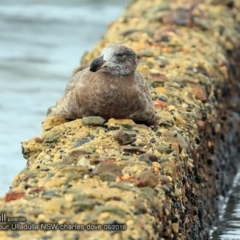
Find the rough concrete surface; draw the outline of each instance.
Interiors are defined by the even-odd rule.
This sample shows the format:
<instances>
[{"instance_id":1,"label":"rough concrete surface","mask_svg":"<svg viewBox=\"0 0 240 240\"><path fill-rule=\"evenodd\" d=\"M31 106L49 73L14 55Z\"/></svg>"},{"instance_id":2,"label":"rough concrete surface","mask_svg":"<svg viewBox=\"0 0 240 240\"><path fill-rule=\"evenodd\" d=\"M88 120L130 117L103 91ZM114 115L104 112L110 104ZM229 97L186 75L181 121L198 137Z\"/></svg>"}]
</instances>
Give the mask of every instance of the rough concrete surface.
<instances>
[{"instance_id":1,"label":"rough concrete surface","mask_svg":"<svg viewBox=\"0 0 240 240\"><path fill-rule=\"evenodd\" d=\"M138 0L132 1L121 17L109 25L106 33L93 50L85 54L81 61L81 66L86 66L97 56L104 47L112 43L122 43L135 50L138 56L139 64L138 69L148 82L156 110L161 119L160 126L155 128L137 124L128 119L111 119L107 121L98 117L91 117L69 121L59 117L46 117L42 124L42 135L31 139L22 143L23 156L27 159L27 167L15 177L12 186L12 190L0 199L0 212L5 212L8 217L25 217L27 222L17 222L16 218L9 226L12 230L0 231L1 239L160 239L208 239L210 228L217 214L217 199L219 195L225 195L231 185L234 175L237 171L240 134L239 102L240 52L240 1L208 1L196 0L186 1L180 0L172 1L156 0L150 1ZM8 226L1 222L1 228ZM33 230L22 231L24 227Z\"/></svg>"}]
</instances>

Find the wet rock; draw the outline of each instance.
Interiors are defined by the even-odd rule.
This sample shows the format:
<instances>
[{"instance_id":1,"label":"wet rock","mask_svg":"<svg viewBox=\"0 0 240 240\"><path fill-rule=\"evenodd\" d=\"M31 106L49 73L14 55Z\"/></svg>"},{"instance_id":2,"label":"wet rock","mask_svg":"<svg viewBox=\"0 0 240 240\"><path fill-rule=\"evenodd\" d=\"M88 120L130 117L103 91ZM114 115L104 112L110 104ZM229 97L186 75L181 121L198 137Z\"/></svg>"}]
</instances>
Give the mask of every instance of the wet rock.
<instances>
[{"instance_id":1,"label":"wet rock","mask_svg":"<svg viewBox=\"0 0 240 240\"><path fill-rule=\"evenodd\" d=\"M172 86L176 88L184 88L186 85L186 83L181 81L175 80L173 81L172 82Z\"/></svg>"},{"instance_id":2,"label":"wet rock","mask_svg":"<svg viewBox=\"0 0 240 240\"><path fill-rule=\"evenodd\" d=\"M139 154L147 152L142 148L140 147L129 146L125 146L123 147L122 148L123 152L126 153L132 153Z\"/></svg>"},{"instance_id":3,"label":"wet rock","mask_svg":"<svg viewBox=\"0 0 240 240\"><path fill-rule=\"evenodd\" d=\"M142 187L141 190L141 195L143 198L144 199L145 199L151 203L153 203L154 197L154 189L149 187Z\"/></svg>"},{"instance_id":4,"label":"wet rock","mask_svg":"<svg viewBox=\"0 0 240 240\"><path fill-rule=\"evenodd\" d=\"M133 189L134 191L133 186L126 184L128 183L122 182L116 182L118 183L114 182L110 182L109 185L110 188L117 188L123 190L129 191L133 191Z\"/></svg>"},{"instance_id":5,"label":"wet rock","mask_svg":"<svg viewBox=\"0 0 240 240\"><path fill-rule=\"evenodd\" d=\"M62 133L61 131L57 131L55 132L51 132L46 135L44 139L44 143L56 143L60 137L61 137Z\"/></svg>"},{"instance_id":6,"label":"wet rock","mask_svg":"<svg viewBox=\"0 0 240 240\"><path fill-rule=\"evenodd\" d=\"M171 10L171 5L170 7L169 3L163 3L160 5L152 8L149 10L153 13L156 13L160 11L167 11Z\"/></svg>"},{"instance_id":7,"label":"wet rock","mask_svg":"<svg viewBox=\"0 0 240 240\"><path fill-rule=\"evenodd\" d=\"M27 142L22 142L22 148L23 154L24 154L28 152L27 149L32 152L37 151L42 149L43 147L42 145L43 141L42 139L38 137L35 137L31 139Z\"/></svg>"},{"instance_id":8,"label":"wet rock","mask_svg":"<svg viewBox=\"0 0 240 240\"><path fill-rule=\"evenodd\" d=\"M145 153L138 156L139 160L146 162L148 165L152 165L152 162L156 162L158 161L158 157L152 154Z\"/></svg>"},{"instance_id":9,"label":"wet rock","mask_svg":"<svg viewBox=\"0 0 240 240\"><path fill-rule=\"evenodd\" d=\"M24 185L24 189L26 190L33 187L31 186L33 185L31 185L27 183L25 184Z\"/></svg>"},{"instance_id":10,"label":"wet rock","mask_svg":"<svg viewBox=\"0 0 240 240\"><path fill-rule=\"evenodd\" d=\"M11 215L13 211L13 208L9 206L10 207L6 206L0 206L0 209L1 213L6 213L7 215Z\"/></svg>"},{"instance_id":11,"label":"wet rock","mask_svg":"<svg viewBox=\"0 0 240 240\"><path fill-rule=\"evenodd\" d=\"M160 67L164 67L168 65L170 65L170 61L164 56L160 56L156 58L160 61ZM166 36L162 36L160 40L165 42L169 42L169 37L165 35Z\"/></svg>"},{"instance_id":12,"label":"wet rock","mask_svg":"<svg viewBox=\"0 0 240 240\"><path fill-rule=\"evenodd\" d=\"M173 233L178 234L179 232L179 224L177 223L173 223L172 225L172 229Z\"/></svg>"},{"instance_id":13,"label":"wet rock","mask_svg":"<svg viewBox=\"0 0 240 240\"><path fill-rule=\"evenodd\" d=\"M162 133L158 131L157 133L156 131L156 136L159 137L163 134Z\"/></svg>"},{"instance_id":14,"label":"wet rock","mask_svg":"<svg viewBox=\"0 0 240 240\"><path fill-rule=\"evenodd\" d=\"M8 237L17 238L18 238L20 234L17 232L10 232L12 233L8 234Z\"/></svg>"},{"instance_id":15,"label":"wet rock","mask_svg":"<svg viewBox=\"0 0 240 240\"><path fill-rule=\"evenodd\" d=\"M103 173L107 173L106 172L114 174L116 176L122 176L122 171L121 169L117 164L109 162L102 162L98 164L95 168L92 173L94 174L92 175L99 175Z\"/></svg>"},{"instance_id":16,"label":"wet rock","mask_svg":"<svg viewBox=\"0 0 240 240\"><path fill-rule=\"evenodd\" d=\"M60 197L60 195L55 192L57 191L53 190L45 190L42 195L42 198L46 199L49 200L47 199L52 199L54 197Z\"/></svg>"},{"instance_id":17,"label":"wet rock","mask_svg":"<svg viewBox=\"0 0 240 240\"><path fill-rule=\"evenodd\" d=\"M174 119L170 112L166 111L166 109L162 109L161 113L161 117L160 124L162 126L167 126L165 127L171 126L169 127L173 126L174 120Z\"/></svg>"},{"instance_id":18,"label":"wet rock","mask_svg":"<svg viewBox=\"0 0 240 240\"><path fill-rule=\"evenodd\" d=\"M170 182L169 178L165 175L159 175L159 180L163 186L164 184L168 185Z\"/></svg>"},{"instance_id":19,"label":"wet rock","mask_svg":"<svg viewBox=\"0 0 240 240\"><path fill-rule=\"evenodd\" d=\"M156 92L156 88L159 88L164 87L164 82L166 81L158 80L154 80L150 81L150 84L149 84L152 89L153 87Z\"/></svg>"},{"instance_id":20,"label":"wet rock","mask_svg":"<svg viewBox=\"0 0 240 240\"><path fill-rule=\"evenodd\" d=\"M32 170L26 170L26 169L21 172L23 174L21 178L21 181L25 181L25 182L29 180L31 178L36 178L39 172L40 171Z\"/></svg>"},{"instance_id":21,"label":"wet rock","mask_svg":"<svg viewBox=\"0 0 240 240\"><path fill-rule=\"evenodd\" d=\"M100 174L99 173L99 177L102 181L111 182L115 182L116 178L116 175L110 172L104 172Z\"/></svg>"},{"instance_id":22,"label":"wet rock","mask_svg":"<svg viewBox=\"0 0 240 240\"><path fill-rule=\"evenodd\" d=\"M149 170L146 170L144 171L137 176L138 183L137 186L140 187L147 187L154 188L159 182L159 178L155 175Z\"/></svg>"},{"instance_id":23,"label":"wet rock","mask_svg":"<svg viewBox=\"0 0 240 240\"><path fill-rule=\"evenodd\" d=\"M93 164L97 164L103 162L107 162L111 163L109 162L114 163L116 160L116 158L108 157L110 158L95 158L92 162Z\"/></svg>"},{"instance_id":24,"label":"wet rock","mask_svg":"<svg viewBox=\"0 0 240 240\"><path fill-rule=\"evenodd\" d=\"M142 30L134 29L129 29L131 30L127 30L120 33L120 35L123 35L125 37L134 33L137 32L141 31Z\"/></svg>"},{"instance_id":25,"label":"wet rock","mask_svg":"<svg viewBox=\"0 0 240 240\"><path fill-rule=\"evenodd\" d=\"M213 0L210 2L214 5L225 5L229 6L230 4L230 6L234 4L234 1L232 0Z\"/></svg>"},{"instance_id":26,"label":"wet rock","mask_svg":"<svg viewBox=\"0 0 240 240\"><path fill-rule=\"evenodd\" d=\"M146 163L150 166L152 165L152 163L146 155L147 154L143 154L139 155L139 160L144 161Z\"/></svg>"},{"instance_id":27,"label":"wet rock","mask_svg":"<svg viewBox=\"0 0 240 240\"><path fill-rule=\"evenodd\" d=\"M20 199L24 197L25 193L22 191L12 191L8 192L5 196L4 200L6 201L4 202L7 202Z\"/></svg>"},{"instance_id":28,"label":"wet rock","mask_svg":"<svg viewBox=\"0 0 240 240\"><path fill-rule=\"evenodd\" d=\"M167 97L163 95L161 95L157 98L160 100L164 102L167 102Z\"/></svg>"},{"instance_id":29,"label":"wet rock","mask_svg":"<svg viewBox=\"0 0 240 240\"><path fill-rule=\"evenodd\" d=\"M121 158L121 160L125 161L129 161L133 159L133 157L131 156L126 155L122 155Z\"/></svg>"},{"instance_id":30,"label":"wet rock","mask_svg":"<svg viewBox=\"0 0 240 240\"><path fill-rule=\"evenodd\" d=\"M132 129L132 127L136 125L133 120L129 119L117 119L111 118L111 120L110 118L106 124L110 129L119 129L121 127L128 129Z\"/></svg>"},{"instance_id":31,"label":"wet rock","mask_svg":"<svg viewBox=\"0 0 240 240\"><path fill-rule=\"evenodd\" d=\"M69 180L71 179L78 178L79 178L80 175L85 175L89 173L89 172L88 168L87 168L83 166L66 166L61 169L61 173L65 174L68 173L70 174L68 176Z\"/></svg>"},{"instance_id":32,"label":"wet rock","mask_svg":"<svg viewBox=\"0 0 240 240\"><path fill-rule=\"evenodd\" d=\"M153 100L156 100L157 98L157 94L155 92L151 92L151 96Z\"/></svg>"},{"instance_id":33,"label":"wet rock","mask_svg":"<svg viewBox=\"0 0 240 240\"><path fill-rule=\"evenodd\" d=\"M109 212L117 215L121 217L123 217L127 214L121 209L116 207L108 206L101 206L97 207L95 211L93 212L93 216L94 214L98 215L104 212Z\"/></svg>"},{"instance_id":34,"label":"wet rock","mask_svg":"<svg viewBox=\"0 0 240 240\"><path fill-rule=\"evenodd\" d=\"M154 107L157 109L168 109L168 106L166 102L160 100L156 100L155 102L154 100Z\"/></svg>"},{"instance_id":35,"label":"wet rock","mask_svg":"<svg viewBox=\"0 0 240 240\"><path fill-rule=\"evenodd\" d=\"M174 23L178 25L187 26L191 26L193 21L193 17L190 10L180 7L181 8L178 8L172 12L171 17L171 21Z\"/></svg>"},{"instance_id":36,"label":"wet rock","mask_svg":"<svg viewBox=\"0 0 240 240\"><path fill-rule=\"evenodd\" d=\"M44 171L49 171L51 169L47 167L43 167L39 170Z\"/></svg>"},{"instance_id":37,"label":"wet rock","mask_svg":"<svg viewBox=\"0 0 240 240\"><path fill-rule=\"evenodd\" d=\"M172 143L176 143L180 145L182 147L180 148L186 149L188 146L188 144L181 134L177 132L173 131L168 131L166 130L163 134L164 140L165 138L167 142Z\"/></svg>"},{"instance_id":38,"label":"wet rock","mask_svg":"<svg viewBox=\"0 0 240 240\"><path fill-rule=\"evenodd\" d=\"M205 88L203 86L197 85L192 85L192 92L193 94L196 98L197 99L203 102L206 102L207 98L207 94Z\"/></svg>"},{"instance_id":39,"label":"wet rock","mask_svg":"<svg viewBox=\"0 0 240 240\"><path fill-rule=\"evenodd\" d=\"M163 185L163 189L166 195L169 196L169 195L172 191L171 188L165 185Z\"/></svg>"},{"instance_id":40,"label":"wet rock","mask_svg":"<svg viewBox=\"0 0 240 240\"><path fill-rule=\"evenodd\" d=\"M203 30L207 30L211 28L211 23L205 19L197 17L194 17L193 19L194 25L199 27Z\"/></svg>"},{"instance_id":41,"label":"wet rock","mask_svg":"<svg viewBox=\"0 0 240 240\"><path fill-rule=\"evenodd\" d=\"M176 154L179 154L182 150L181 146L177 143L171 143L171 149L173 149L172 155L175 151Z\"/></svg>"},{"instance_id":42,"label":"wet rock","mask_svg":"<svg viewBox=\"0 0 240 240\"><path fill-rule=\"evenodd\" d=\"M92 138L88 136L89 137L85 137L81 138L74 143L73 146L74 147L79 147L86 143L91 141L92 139Z\"/></svg>"},{"instance_id":43,"label":"wet rock","mask_svg":"<svg viewBox=\"0 0 240 240\"><path fill-rule=\"evenodd\" d=\"M147 209L145 205L140 201L139 200L135 200L133 203L133 205L139 212L145 214L143 213L147 213L148 210Z\"/></svg>"},{"instance_id":44,"label":"wet rock","mask_svg":"<svg viewBox=\"0 0 240 240\"><path fill-rule=\"evenodd\" d=\"M64 161L76 161L79 157L79 156L87 154L91 154L94 153L95 150L92 148L88 148L81 146L82 147L75 148L69 151L65 157L64 156Z\"/></svg>"},{"instance_id":45,"label":"wet rock","mask_svg":"<svg viewBox=\"0 0 240 240\"><path fill-rule=\"evenodd\" d=\"M165 42L169 42L170 37L169 39L169 37L173 34L172 33L176 34L176 29L174 27L170 26L163 26L159 28L158 28L155 32L153 36L153 39L157 42L161 42L163 38L164 39L168 41ZM163 16L162 14L161 20L165 20L164 19L166 15L165 11ZM166 58L163 56L159 56L160 60L162 58ZM169 34L170 32L171 34L171 35Z\"/></svg>"},{"instance_id":46,"label":"wet rock","mask_svg":"<svg viewBox=\"0 0 240 240\"><path fill-rule=\"evenodd\" d=\"M113 136L114 140L115 140L119 142L119 144L124 145L130 144L134 142L136 140L135 136L137 135L135 134L131 134L131 133L126 131L118 130L119 131L115 131Z\"/></svg>"},{"instance_id":47,"label":"wet rock","mask_svg":"<svg viewBox=\"0 0 240 240\"><path fill-rule=\"evenodd\" d=\"M76 208L74 211L76 214L85 210L90 210L94 208L95 206L99 205L99 202L95 201L91 199L87 199L83 200L73 201L72 204L73 207L77 207Z\"/></svg>"},{"instance_id":48,"label":"wet rock","mask_svg":"<svg viewBox=\"0 0 240 240\"><path fill-rule=\"evenodd\" d=\"M103 126L106 121L106 120L98 116L87 116L89 117L84 117L83 116L82 121L84 125L99 126Z\"/></svg>"},{"instance_id":49,"label":"wet rock","mask_svg":"<svg viewBox=\"0 0 240 240\"><path fill-rule=\"evenodd\" d=\"M88 159L84 156L82 157L81 157L77 164L77 166L79 166L90 167L91 165L89 159Z\"/></svg>"},{"instance_id":50,"label":"wet rock","mask_svg":"<svg viewBox=\"0 0 240 240\"><path fill-rule=\"evenodd\" d=\"M114 163L116 160L116 158L113 158L109 157L111 158L106 158L105 157L104 162L110 163Z\"/></svg>"},{"instance_id":51,"label":"wet rock","mask_svg":"<svg viewBox=\"0 0 240 240\"><path fill-rule=\"evenodd\" d=\"M43 191L46 189L43 187L34 186L36 187L32 187L29 192L30 193L38 193Z\"/></svg>"},{"instance_id":52,"label":"wet rock","mask_svg":"<svg viewBox=\"0 0 240 240\"><path fill-rule=\"evenodd\" d=\"M54 176L54 174L52 173L48 173L46 177L48 178L46 179L48 179Z\"/></svg>"},{"instance_id":53,"label":"wet rock","mask_svg":"<svg viewBox=\"0 0 240 240\"><path fill-rule=\"evenodd\" d=\"M156 82L160 82L165 83L163 82L169 81L169 80L166 75L163 74L158 72L159 71L150 71L150 73L148 77L149 80L152 81ZM152 86L154 87L153 84ZM156 85L155 87L157 87Z\"/></svg>"},{"instance_id":54,"label":"wet rock","mask_svg":"<svg viewBox=\"0 0 240 240\"><path fill-rule=\"evenodd\" d=\"M157 86L153 89L154 91L157 95L157 96L164 95L167 93L166 88L164 88L164 83L163 86L159 85L160 86ZM151 84L150 85L151 87Z\"/></svg>"},{"instance_id":55,"label":"wet rock","mask_svg":"<svg viewBox=\"0 0 240 240\"><path fill-rule=\"evenodd\" d=\"M172 148L166 145L160 144L157 148L157 149L160 153L164 153L169 154L174 150L170 149Z\"/></svg>"}]
</instances>

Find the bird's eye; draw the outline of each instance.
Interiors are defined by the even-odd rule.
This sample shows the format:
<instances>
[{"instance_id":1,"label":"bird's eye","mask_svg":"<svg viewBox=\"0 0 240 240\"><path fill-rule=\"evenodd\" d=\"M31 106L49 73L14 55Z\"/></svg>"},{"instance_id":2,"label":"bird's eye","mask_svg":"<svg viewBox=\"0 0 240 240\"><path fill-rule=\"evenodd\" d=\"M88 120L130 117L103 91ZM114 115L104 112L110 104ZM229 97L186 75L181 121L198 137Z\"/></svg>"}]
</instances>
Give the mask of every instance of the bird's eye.
<instances>
[{"instance_id":1,"label":"bird's eye","mask_svg":"<svg viewBox=\"0 0 240 240\"><path fill-rule=\"evenodd\" d=\"M117 53L116 56L119 57L123 57L125 55L122 53Z\"/></svg>"}]
</instances>

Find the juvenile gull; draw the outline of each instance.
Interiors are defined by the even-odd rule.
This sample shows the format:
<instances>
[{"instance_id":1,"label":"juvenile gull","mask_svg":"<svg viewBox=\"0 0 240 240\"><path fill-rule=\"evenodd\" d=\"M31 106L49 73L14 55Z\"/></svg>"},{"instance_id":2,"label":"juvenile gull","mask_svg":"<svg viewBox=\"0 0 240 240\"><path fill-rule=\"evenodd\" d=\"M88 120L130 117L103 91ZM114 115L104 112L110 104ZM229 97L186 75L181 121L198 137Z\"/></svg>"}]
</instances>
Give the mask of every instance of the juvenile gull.
<instances>
[{"instance_id":1,"label":"juvenile gull","mask_svg":"<svg viewBox=\"0 0 240 240\"><path fill-rule=\"evenodd\" d=\"M88 116L100 116L105 119L113 118L120 119L128 118L133 120L138 123L143 123L147 125L157 125L159 118L155 112L150 92L141 74L136 70L137 66L137 58L135 52L126 46L114 44L103 49L101 56L95 59L91 62L90 67L84 69L76 73L69 82L67 86L61 103L52 109L51 116L60 116L71 120Z\"/></svg>"}]
</instances>

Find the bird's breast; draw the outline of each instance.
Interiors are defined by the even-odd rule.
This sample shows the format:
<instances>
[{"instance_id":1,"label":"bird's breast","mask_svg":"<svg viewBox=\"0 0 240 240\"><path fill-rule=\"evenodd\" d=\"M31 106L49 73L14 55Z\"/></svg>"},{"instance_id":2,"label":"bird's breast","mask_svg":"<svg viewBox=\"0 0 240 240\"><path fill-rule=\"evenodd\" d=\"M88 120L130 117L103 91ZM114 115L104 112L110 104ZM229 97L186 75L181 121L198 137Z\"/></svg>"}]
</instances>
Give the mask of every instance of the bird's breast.
<instances>
[{"instance_id":1,"label":"bird's breast","mask_svg":"<svg viewBox=\"0 0 240 240\"><path fill-rule=\"evenodd\" d=\"M88 114L95 115L99 115L106 118L114 117L117 118L124 118L128 116L129 112L133 112L140 107L141 101L138 101L141 99L140 92L136 84L134 84L134 79L132 79L127 76L126 78L122 77L108 78L100 78L86 82L80 86L76 94L77 94L76 100L78 103L77 105L82 108L84 107L84 111L88 112Z\"/></svg>"}]
</instances>

